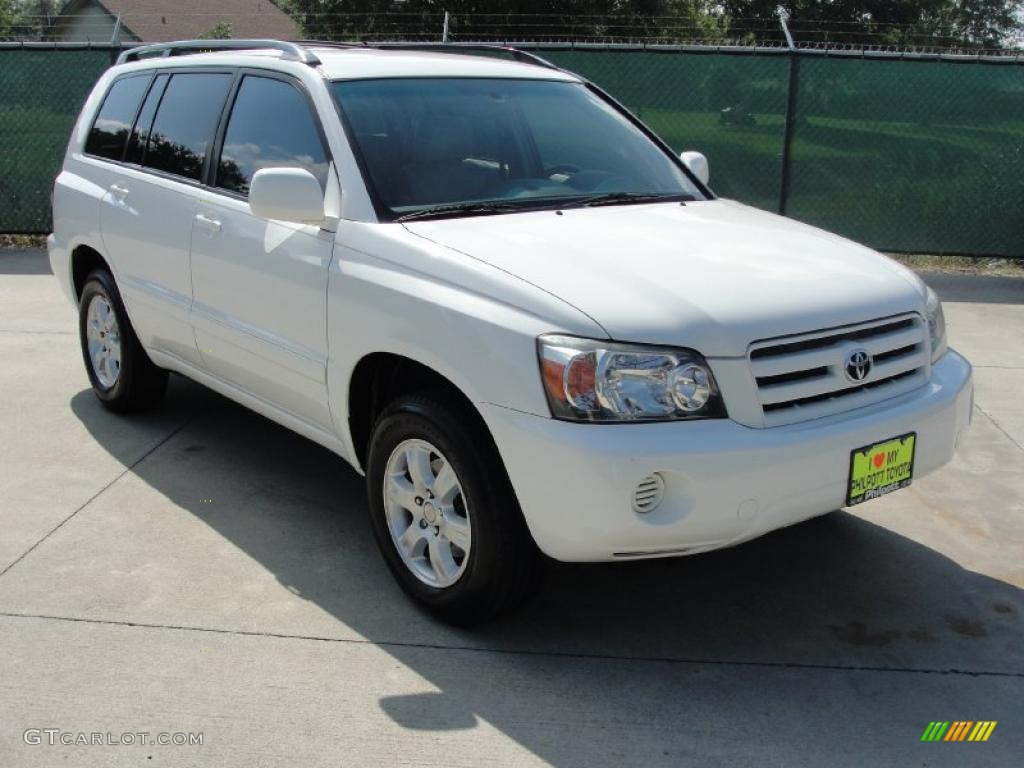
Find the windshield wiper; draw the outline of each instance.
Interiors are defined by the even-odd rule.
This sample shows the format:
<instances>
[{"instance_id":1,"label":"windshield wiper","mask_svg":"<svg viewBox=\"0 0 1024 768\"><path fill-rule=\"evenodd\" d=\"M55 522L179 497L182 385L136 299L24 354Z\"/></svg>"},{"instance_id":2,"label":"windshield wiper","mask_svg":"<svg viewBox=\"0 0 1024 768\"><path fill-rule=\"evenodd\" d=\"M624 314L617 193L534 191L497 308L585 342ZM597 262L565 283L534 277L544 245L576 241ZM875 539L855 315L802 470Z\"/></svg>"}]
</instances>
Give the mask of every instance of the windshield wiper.
<instances>
[{"instance_id":1,"label":"windshield wiper","mask_svg":"<svg viewBox=\"0 0 1024 768\"><path fill-rule=\"evenodd\" d=\"M572 206L581 206L592 207L609 205L654 202L684 202L696 200L693 196L685 193L643 193L621 192L612 192L583 198L572 201Z\"/></svg>"},{"instance_id":2,"label":"windshield wiper","mask_svg":"<svg viewBox=\"0 0 1024 768\"><path fill-rule=\"evenodd\" d=\"M528 207L521 204L503 203L464 203L427 208L407 213L396 217L393 221L400 222L412 220L457 215L473 216L506 213L526 210Z\"/></svg>"},{"instance_id":3,"label":"windshield wiper","mask_svg":"<svg viewBox=\"0 0 1024 768\"><path fill-rule=\"evenodd\" d=\"M683 202L696 200L693 196L685 193L646 193L613 192L590 196L556 199L525 199L516 201L464 203L440 206L413 211L396 217L393 221L400 222L421 219L455 216L475 216L539 210L553 210L562 208L589 207L622 204L654 202Z\"/></svg>"}]
</instances>

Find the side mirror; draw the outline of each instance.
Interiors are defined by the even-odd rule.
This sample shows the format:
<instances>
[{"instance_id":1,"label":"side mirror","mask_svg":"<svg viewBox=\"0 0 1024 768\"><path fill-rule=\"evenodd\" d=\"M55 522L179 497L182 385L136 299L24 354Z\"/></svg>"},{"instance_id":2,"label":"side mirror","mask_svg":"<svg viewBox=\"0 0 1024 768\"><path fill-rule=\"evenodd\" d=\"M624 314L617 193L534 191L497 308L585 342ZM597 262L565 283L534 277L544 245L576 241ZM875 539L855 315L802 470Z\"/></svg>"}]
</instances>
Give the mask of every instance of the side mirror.
<instances>
[{"instance_id":1,"label":"side mirror","mask_svg":"<svg viewBox=\"0 0 1024 768\"><path fill-rule=\"evenodd\" d=\"M256 171L249 188L249 205L254 215L263 219L273 219L299 223L320 225L325 219L324 193L315 177L308 170L293 167L289 168L267 168Z\"/></svg>"},{"instance_id":2,"label":"side mirror","mask_svg":"<svg viewBox=\"0 0 1024 768\"><path fill-rule=\"evenodd\" d=\"M709 168L707 159L702 153L694 151L683 151L680 156L681 160L692 173L705 185L709 183Z\"/></svg>"}]
</instances>

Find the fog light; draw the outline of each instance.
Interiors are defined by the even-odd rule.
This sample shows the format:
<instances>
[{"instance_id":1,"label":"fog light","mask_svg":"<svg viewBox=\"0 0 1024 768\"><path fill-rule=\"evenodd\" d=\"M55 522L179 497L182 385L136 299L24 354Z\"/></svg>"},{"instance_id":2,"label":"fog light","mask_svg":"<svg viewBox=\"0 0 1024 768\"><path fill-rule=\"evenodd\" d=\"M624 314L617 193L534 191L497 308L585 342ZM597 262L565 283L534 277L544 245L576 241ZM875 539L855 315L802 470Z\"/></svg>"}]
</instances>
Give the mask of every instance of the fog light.
<instances>
[{"instance_id":1,"label":"fog light","mask_svg":"<svg viewBox=\"0 0 1024 768\"><path fill-rule=\"evenodd\" d=\"M641 514L650 512L657 508L664 496L664 482L660 474L654 473L643 479L637 486L633 495L633 507L634 511Z\"/></svg>"},{"instance_id":2,"label":"fog light","mask_svg":"<svg viewBox=\"0 0 1024 768\"><path fill-rule=\"evenodd\" d=\"M698 364L688 363L674 369L669 375L670 386L673 398L678 408L685 412L693 412L698 411L706 405L711 396L710 376L708 370Z\"/></svg>"}]
</instances>

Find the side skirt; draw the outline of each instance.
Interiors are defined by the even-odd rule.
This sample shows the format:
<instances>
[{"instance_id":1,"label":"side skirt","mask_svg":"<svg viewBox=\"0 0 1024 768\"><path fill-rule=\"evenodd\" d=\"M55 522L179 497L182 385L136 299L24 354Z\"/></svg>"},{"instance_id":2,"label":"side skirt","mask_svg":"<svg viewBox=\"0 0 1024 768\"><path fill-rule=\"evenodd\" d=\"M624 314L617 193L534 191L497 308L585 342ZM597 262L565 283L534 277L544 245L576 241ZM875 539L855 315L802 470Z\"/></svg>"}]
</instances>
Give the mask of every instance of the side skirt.
<instances>
[{"instance_id":1,"label":"side skirt","mask_svg":"<svg viewBox=\"0 0 1024 768\"><path fill-rule=\"evenodd\" d=\"M342 441L335 435L296 416L253 394L198 368L176 356L161 351L146 350L154 364L183 375L202 385L207 387L314 442L335 453L347 462L362 476L362 471L349 455Z\"/></svg>"}]
</instances>

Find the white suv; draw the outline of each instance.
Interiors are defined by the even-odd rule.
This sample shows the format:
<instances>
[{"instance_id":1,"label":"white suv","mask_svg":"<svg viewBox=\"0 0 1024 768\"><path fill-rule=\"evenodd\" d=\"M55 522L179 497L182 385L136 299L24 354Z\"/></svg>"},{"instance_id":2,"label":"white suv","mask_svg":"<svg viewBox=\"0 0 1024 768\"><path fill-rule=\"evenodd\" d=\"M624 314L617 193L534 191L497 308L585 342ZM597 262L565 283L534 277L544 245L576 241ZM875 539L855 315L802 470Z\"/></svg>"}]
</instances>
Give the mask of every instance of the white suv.
<instances>
[{"instance_id":1,"label":"white suv","mask_svg":"<svg viewBox=\"0 0 1024 768\"><path fill-rule=\"evenodd\" d=\"M705 160L696 152L677 157L638 120L589 82L519 51L420 50L244 41L153 46L129 52L99 80L76 125L54 193L54 233L48 241L54 273L79 312L84 361L97 396L114 412L156 404L171 370L189 377L331 449L366 475L373 530L390 569L408 594L448 621L470 623L514 606L537 584L543 554L565 561L621 560L695 553L720 548L900 488L949 461L972 415L971 367L947 346L940 301L913 273L873 251L817 229L712 195Z\"/></svg>"}]
</instances>

